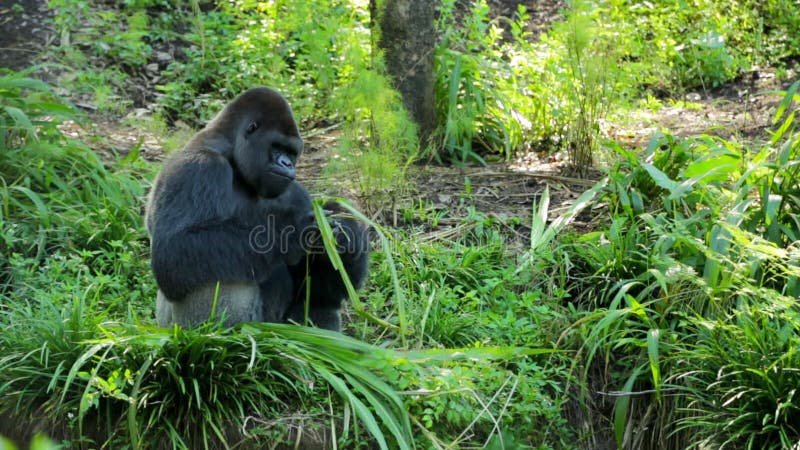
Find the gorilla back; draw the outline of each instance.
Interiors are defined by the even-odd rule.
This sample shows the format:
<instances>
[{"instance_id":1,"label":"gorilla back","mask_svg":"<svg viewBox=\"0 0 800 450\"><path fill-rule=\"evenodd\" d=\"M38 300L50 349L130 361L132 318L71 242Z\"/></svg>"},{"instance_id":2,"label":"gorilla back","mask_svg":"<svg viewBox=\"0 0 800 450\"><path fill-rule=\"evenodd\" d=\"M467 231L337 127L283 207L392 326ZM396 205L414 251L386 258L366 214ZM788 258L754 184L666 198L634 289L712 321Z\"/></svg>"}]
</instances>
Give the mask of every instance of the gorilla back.
<instances>
[{"instance_id":1,"label":"gorilla back","mask_svg":"<svg viewBox=\"0 0 800 450\"><path fill-rule=\"evenodd\" d=\"M228 105L178 152L166 162L150 193L146 210L146 224L151 237L151 264L159 290L157 301L157 320L160 326L178 325L193 326L210 318L213 303L219 307L216 316L224 314L228 325L246 321L280 322L297 319L297 302L305 300L304 278L325 280L330 286L311 287L312 321L327 328L339 330L339 310L345 295L340 276L323 254L317 254L303 242L314 242L318 232L315 224L311 196L295 179L295 165L303 146L290 107L280 94L268 88L255 88L245 92ZM366 277L368 252L364 227L353 220L332 218L331 223L350 244L340 252L352 282L359 287ZM313 268L308 274L300 266Z\"/></svg>"}]
</instances>

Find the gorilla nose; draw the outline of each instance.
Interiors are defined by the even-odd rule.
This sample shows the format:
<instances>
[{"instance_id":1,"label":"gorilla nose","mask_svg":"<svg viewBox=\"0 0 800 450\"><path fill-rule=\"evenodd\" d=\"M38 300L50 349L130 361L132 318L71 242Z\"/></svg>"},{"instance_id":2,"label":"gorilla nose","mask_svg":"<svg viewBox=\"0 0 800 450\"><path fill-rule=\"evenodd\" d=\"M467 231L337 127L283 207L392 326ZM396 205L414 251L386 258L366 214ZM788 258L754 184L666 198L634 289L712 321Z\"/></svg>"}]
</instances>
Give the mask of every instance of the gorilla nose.
<instances>
[{"instance_id":1,"label":"gorilla nose","mask_svg":"<svg viewBox=\"0 0 800 450\"><path fill-rule=\"evenodd\" d=\"M278 158L277 163L281 166L287 168L292 168L293 164L291 160L287 155L280 155Z\"/></svg>"},{"instance_id":2,"label":"gorilla nose","mask_svg":"<svg viewBox=\"0 0 800 450\"><path fill-rule=\"evenodd\" d=\"M292 180L295 178L295 170L294 165L292 161L288 155L280 154L276 156L273 164L272 171L274 173Z\"/></svg>"}]
</instances>

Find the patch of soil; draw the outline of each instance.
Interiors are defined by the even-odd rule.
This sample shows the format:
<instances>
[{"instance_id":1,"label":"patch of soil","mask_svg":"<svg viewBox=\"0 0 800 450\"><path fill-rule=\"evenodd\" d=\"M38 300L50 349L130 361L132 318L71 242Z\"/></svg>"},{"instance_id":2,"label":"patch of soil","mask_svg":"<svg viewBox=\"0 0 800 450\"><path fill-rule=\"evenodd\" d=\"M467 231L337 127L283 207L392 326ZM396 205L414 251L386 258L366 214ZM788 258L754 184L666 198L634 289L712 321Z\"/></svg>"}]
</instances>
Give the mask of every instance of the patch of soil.
<instances>
[{"instance_id":1,"label":"patch of soil","mask_svg":"<svg viewBox=\"0 0 800 450\"><path fill-rule=\"evenodd\" d=\"M758 70L744 74L734 81L716 89L686 93L682 102L674 102L650 112L643 111L636 117L631 118L627 123L615 124L605 123L605 129L608 137L631 149L645 147L653 134L661 130L683 137L704 134L719 136L726 139L757 140L766 138L773 127L771 121L775 110L784 95L770 93L787 89L790 83L779 81L772 70ZM791 70L788 79L794 78Z\"/></svg>"},{"instance_id":2,"label":"patch of soil","mask_svg":"<svg viewBox=\"0 0 800 450\"><path fill-rule=\"evenodd\" d=\"M470 216L470 210L474 210L504 225L512 244L523 247L529 243L532 212L532 205L539 202L545 188L549 188L550 194L549 218L553 219L566 211L580 194L596 183L597 179L579 179L561 175L560 165L544 159L524 168L512 163L495 163L482 167L464 169L430 166L417 168L410 174L418 193L414 199L409 199L409 205L421 200L428 209L447 212L446 218L438 221L438 228L429 230L434 233L441 232L443 228L458 226L462 217ZM586 227L585 218L579 216L573 224L580 229Z\"/></svg>"},{"instance_id":3,"label":"patch of soil","mask_svg":"<svg viewBox=\"0 0 800 450\"><path fill-rule=\"evenodd\" d=\"M530 18L526 26L526 30L532 33L531 38L535 40L541 34L547 31L552 23L562 18L561 11L568 7L568 2L564 0L489 0L487 2L491 9L490 17L495 18L503 17L508 18L513 18L517 11L519 5L524 5Z\"/></svg>"},{"instance_id":4,"label":"patch of soil","mask_svg":"<svg viewBox=\"0 0 800 450\"><path fill-rule=\"evenodd\" d=\"M125 156L138 147L139 154L144 159L150 161L161 161L165 156L163 145L164 136L159 136L151 132L121 125L118 120L114 120L104 117L92 116L82 124L70 121L60 124L59 128L66 136L80 140L88 144L91 149L107 161L112 161L121 156Z\"/></svg>"},{"instance_id":5,"label":"patch of soil","mask_svg":"<svg viewBox=\"0 0 800 450\"><path fill-rule=\"evenodd\" d=\"M42 49L51 44L54 38L54 33L52 23L52 12L48 9L46 0L0 0L0 52L3 56L0 60L0 68L7 68L17 71L30 66L37 58Z\"/></svg>"}]
</instances>

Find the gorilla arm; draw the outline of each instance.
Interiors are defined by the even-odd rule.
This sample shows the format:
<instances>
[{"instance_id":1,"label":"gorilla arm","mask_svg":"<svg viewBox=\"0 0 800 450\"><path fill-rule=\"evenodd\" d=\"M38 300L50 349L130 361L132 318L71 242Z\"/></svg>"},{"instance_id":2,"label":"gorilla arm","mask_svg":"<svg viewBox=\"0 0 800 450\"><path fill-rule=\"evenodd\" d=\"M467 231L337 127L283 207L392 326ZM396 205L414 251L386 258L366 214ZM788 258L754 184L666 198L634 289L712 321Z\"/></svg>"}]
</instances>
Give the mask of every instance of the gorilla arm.
<instances>
[{"instance_id":1,"label":"gorilla arm","mask_svg":"<svg viewBox=\"0 0 800 450\"><path fill-rule=\"evenodd\" d=\"M319 327L339 331L341 327L340 310L343 301L348 295L342 276L334 267L324 250L307 255L307 259L292 267L292 274L296 288L293 303L287 315L287 320L304 323L306 291L306 283L310 282L309 319ZM346 217L337 217L335 215L329 218L336 238L338 251L346 272L355 289L362 288L367 275L369 254L368 229L354 219ZM343 211L339 205L331 202L325 205L325 209L330 210L335 213Z\"/></svg>"},{"instance_id":2,"label":"gorilla arm","mask_svg":"<svg viewBox=\"0 0 800 450\"><path fill-rule=\"evenodd\" d=\"M334 215L329 219L337 242L337 249L348 277L356 290L363 286L367 274L369 250L368 235L368 229L351 217L338 217ZM347 292L341 274L336 270L325 252L309 255L309 271L315 276L312 280L312 297L328 295L332 297L347 298ZM324 209L333 211L335 215L341 212L342 208L334 203L327 203Z\"/></svg>"}]
</instances>

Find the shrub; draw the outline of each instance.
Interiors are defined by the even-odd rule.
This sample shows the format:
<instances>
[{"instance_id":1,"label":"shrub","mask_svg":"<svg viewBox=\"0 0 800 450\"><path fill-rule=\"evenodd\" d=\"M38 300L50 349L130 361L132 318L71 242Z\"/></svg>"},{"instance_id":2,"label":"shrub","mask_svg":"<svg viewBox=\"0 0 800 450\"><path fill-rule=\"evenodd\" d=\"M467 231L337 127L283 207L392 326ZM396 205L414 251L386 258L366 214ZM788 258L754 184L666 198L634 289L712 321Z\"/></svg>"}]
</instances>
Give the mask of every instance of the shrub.
<instances>
[{"instance_id":1,"label":"shrub","mask_svg":"<svg viewBox=\"0 0 800 450\"><path fill-rule=\"evenodd\" d=\"M27 273L44 261L46 255L67 251L76 253L101 273L125 267L128 262L140 261L144 236L140 215L140 203L144 193L143 174L149 172L137 159L137 149L108 169L95 153L81 142L63 135L58 126L64 121L78 119L76 112L56 96L45 83L26 77L32 70L18 73L9 73L0 80L0 163L4 167L0 180L3 202L0 211L0 252L3 271L3 285L13 288L24 288L25 284L14 280L13 274ZM12 262L21 263L18 268Z\"/></svg>"},{"instance_id":2,"label":"shrub","mask_svg":"<svg viewBox=\"0 0 800 450\"><path fill-rule=\"evenodd\" d=\"M736 310L731 317L723 320L703 321L696 324L696 339L689 343L674 376L675 382L682 386L688 401L684 415L678 422L678 429L686 429L692 437L691 446L702 446L773 449L792 448L800 439L800 401L796 396L796 388L800 382L800 337L797 332L800 322L795 299L762 292L752 297L748 305Z\"/></svg>"},{"instance_id":3,"label":"shrub","mask_svg":"<svg viewBox=\"0 0 800 450\"><path fill-rule=\"evenodd\" d=\"M792 424L797 406L784 385L772 385L762 393L748 390L749 386L772 381L791 384L792 358L776 360L771 344L790 350L797 332L787 321L798 313L789 298L797 297L798 269L794 247L798 219L784 180L793 180L797 172L798 140L788 107L800 82L794 85L776 115L777 130L772 141L757 151L749 151L737 143L709 136L681 139L662 135L654 137L643 156L618 148L624 159L608 175L606 196L612 217L609 225L585 236L568 238L558 250L569 264L570 289L578 303L595 308L574 324L577 343L586 351L585 384L595 356L601 355L607 363L611 385L622 385L614 399L614 429L618 444L629 448L658 447L686 442L761 444L761 437L777 448L797 435ZM737 357L726 355L732 342L744 335ZM762 374L779 365L789 368L786 374ZM738 401L733 392L746 396L756 395L752 402ZM724 391L727 402L710 400ZM779 398L773 405L760 398ZM728 323L731 316L739 318L735 326ZM696 363L700 370L695 374L689 367ZM732 364L720 364L726 358L733 358ZM769 318L754 313L762 309Z\"/></svg>"}]
</instances>

